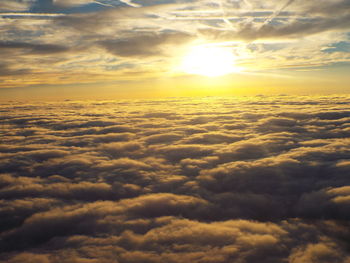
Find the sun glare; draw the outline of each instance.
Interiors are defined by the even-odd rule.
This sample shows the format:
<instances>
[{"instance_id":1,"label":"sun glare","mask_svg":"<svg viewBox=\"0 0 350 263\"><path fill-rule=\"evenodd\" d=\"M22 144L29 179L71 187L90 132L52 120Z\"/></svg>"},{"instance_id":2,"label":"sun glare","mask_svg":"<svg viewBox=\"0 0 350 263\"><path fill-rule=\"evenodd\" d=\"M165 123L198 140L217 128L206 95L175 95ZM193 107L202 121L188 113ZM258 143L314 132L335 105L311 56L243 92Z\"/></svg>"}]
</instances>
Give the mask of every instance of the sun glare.
<instances>
[{"instance_id":1,"label":"sun glare","mask_svg":"<svg viewBox=\"0 0 350 263\"><path fill-rule=\"evenodd\" d=\"M197 46L192 48L188 54L184 58L181 66L182 70L188 74L194 74L212 77L222 76L228 74L239 71L238 67L235 64L235 57L230 48L226 47L210 46Z\"/></svg>"}]
</instances>

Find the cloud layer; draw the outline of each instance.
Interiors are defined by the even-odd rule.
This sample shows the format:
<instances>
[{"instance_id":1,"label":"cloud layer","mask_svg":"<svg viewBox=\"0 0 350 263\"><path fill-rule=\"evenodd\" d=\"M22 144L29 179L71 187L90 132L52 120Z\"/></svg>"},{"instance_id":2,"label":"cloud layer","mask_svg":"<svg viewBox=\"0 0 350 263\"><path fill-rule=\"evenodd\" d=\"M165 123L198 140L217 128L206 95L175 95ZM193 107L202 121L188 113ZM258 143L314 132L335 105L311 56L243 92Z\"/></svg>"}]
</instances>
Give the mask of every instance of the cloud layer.
<instances>
[{"instance_id":1,"label":"cloud layer","mask_svg":"<svg viewBox=\"0 0 350 263\"><path fill-rule=\"evenodd\" d=\"M105 101L22 104L14 102L1 105L2 141L0 148L0 245L2 262L51 262L111 262L115 263L148 262L231 262L252 263L349 262L350 184L350 116L349 97L279 97L188 99L172 99L149 101Z\"/></svg>"}]
</instances>

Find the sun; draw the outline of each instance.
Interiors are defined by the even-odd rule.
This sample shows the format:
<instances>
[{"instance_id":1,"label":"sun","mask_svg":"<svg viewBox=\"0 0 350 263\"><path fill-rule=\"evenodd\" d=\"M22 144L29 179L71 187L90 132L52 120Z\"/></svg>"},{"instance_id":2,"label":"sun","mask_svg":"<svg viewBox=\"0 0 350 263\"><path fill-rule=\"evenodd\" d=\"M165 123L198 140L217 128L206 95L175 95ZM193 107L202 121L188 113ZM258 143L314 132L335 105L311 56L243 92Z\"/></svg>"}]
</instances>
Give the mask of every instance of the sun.
<instances>
[{"instance_id":1,"label":"sun","mask_svg":"<svg viewBox=\"0 0 350 263\"><path fill-rule=\"evenodd\" d=\"M235 64L235 57L232 51L229 47L215 46L204 45L202 46L197 46L192 48L188 54L184 57L181 65L181 69L188 74L193 74L211 77L223 76L224 75L239 71L239 68Z\"/></svg>"}]
</instances>

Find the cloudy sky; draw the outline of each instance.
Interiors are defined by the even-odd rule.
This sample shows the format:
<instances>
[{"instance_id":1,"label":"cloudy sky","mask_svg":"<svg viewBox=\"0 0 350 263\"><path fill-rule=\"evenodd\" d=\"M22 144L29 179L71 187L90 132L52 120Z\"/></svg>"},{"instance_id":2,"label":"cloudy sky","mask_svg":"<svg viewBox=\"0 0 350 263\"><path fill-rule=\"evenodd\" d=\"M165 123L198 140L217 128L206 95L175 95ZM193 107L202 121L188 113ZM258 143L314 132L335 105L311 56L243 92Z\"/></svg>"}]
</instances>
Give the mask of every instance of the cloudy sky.
<instances>
[{"instance_id":1,"label":"cloudy sky","mask_svg":"<svg viewBox=\"0 0 350 263\"><path fill-rule=\"evenodd\" d=\"M0 263L350 263L350 0L345 0L191 0L0 0Z\"/></svg>"},{"instance_id":2,"label":"cloudy sky","mask_svg":"<svg viewBox=\"0 0 350 263\"><path fill-rule=\"evenodd\" d=\"M197 263L350 263L349 227L350 213L350 97L288 97L257 97L238 100L230 98L166 99L159 100L38 103L9 103L1 105L2 139L0 150L0 262L13 263L176 263L190 262Z\"/></svg>"},{"instance_id":3,"label":"cloudy sky","mask_svg":"<svg viewBox=\"0 0 350 263\"><path fill-rule=\"evenodd\" d=\"M315 94L348 93L350 49L350 5L348 0L271 0L267 1L249 0L123 0L0 0L0 85L2 96L7 98L30 97L68 97L135 98L183 95L260 94ZM210 57L213 48L226 53L231 60ZM192 67L210 67L198 71L189 69L183 64L189 56ZM212 77L208 73L216 70L225 75ZM203 46L205 51L197 52Z\"/></svg>"}]
</instances>

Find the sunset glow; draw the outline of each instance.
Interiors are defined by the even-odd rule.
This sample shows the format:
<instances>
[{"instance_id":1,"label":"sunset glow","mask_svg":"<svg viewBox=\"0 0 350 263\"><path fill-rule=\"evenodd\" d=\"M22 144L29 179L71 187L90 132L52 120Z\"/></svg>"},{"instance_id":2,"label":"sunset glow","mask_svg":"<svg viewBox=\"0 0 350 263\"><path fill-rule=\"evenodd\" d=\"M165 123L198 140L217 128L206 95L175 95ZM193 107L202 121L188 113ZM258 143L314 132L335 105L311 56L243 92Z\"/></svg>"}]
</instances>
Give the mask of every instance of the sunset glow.
<instances>
[{"instance_id":1,"label":"sunset glow","mask_svg":"<svg viewBox=\"0 0 350 263\"><path fill-rule=\"evenodd\" d=\"M350 0L0 0L0 263L350 263Z\"/></svg>"},{"instance_id":2,"label":"sunset glow","mask_svg":"<svg viewBox=\"0 0 350 263\"><path fill-rule=\"evenodd\" d=\"M224 75L239 71L239 69L235 65L235 58L230 48L225 47L207 46L198 46L192 48L190 52L185 56L182 63L182 67L183 71L189 74L196 74L211 77L215 77Z\"/></svg>"}]
</instances>

